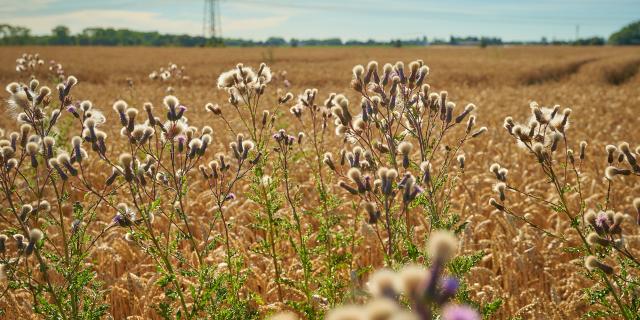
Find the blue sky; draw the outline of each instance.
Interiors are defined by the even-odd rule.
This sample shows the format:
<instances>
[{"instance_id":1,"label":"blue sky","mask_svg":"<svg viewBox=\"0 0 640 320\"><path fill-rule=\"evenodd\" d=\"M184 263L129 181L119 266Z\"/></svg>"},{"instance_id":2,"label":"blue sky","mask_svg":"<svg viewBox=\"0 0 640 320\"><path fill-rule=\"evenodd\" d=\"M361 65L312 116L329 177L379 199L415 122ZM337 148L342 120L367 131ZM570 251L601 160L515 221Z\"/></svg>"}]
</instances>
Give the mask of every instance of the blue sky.
<instances>
[{"instance_id":1,"label":"blue sky","mask_svg":"<svg viewBox=\"0 0 640 320\"><path fill-rule=\"evenodd\" d=\"M222 27L222 32L225 37L264 39L270 36L280 36L286 38L318 38L339 37L343 39L366 39L387 40L393 38L413 38L425 35L430 38L447 38L451 35L497 36L507 40L537 40L544 36L550 39L575 39L577 24L581 38L595 35L606 37L623 26L640 18L640 0L539 0L535 1L479 0L446 1L418 0L220 0ZM205 0L185 0L179 1L157 0L117 0L103 1L81 0L0 0L5 3L0 6L0 23L27 26L36 34L48 34L53 27L60 24L68 25L74 33L88 27L112 27L169 33L202 34L202 13Z\"/></svg>"}]
</instances>

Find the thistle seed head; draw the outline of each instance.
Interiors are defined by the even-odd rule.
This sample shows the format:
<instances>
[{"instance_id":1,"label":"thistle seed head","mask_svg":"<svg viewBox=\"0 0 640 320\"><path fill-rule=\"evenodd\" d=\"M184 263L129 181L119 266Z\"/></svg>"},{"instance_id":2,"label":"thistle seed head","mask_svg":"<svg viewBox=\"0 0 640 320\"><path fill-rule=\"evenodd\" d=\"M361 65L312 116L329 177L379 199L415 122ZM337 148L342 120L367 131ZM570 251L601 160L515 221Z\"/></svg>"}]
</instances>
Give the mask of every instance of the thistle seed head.
<instances>
[{"instance_id":1,"label":"thistle seed head","mask_svg":"<svg viewBox=\"0 0 640 320\"><path fill-rule=\"evenodd\" d=\"M126 114L129 119L135 119L135 118L138 114L138 110L134 108L129 108L127 109L126 110Z\"/></svg>"},{"instance_id":2,"label":"thistle seed head","mask_svg":"<svg viewBox=\"0 0 640 320\"><path fill-rule=\"evenodd\" d=\"M326 316L325 320L362 320L363 311L361 307L354 305L344 305L335 308L329 311Z\"/></svg>"},{"instance_id":3,"label":"thistle seed head","mask_svg":"<svg viewBox=\"0 0 640 320\"><path fill-rule=\"evenodd\" d=\"M9 83L5 88L6 91L10 94L14 94L20 91L21 89L21 85L16 82L11 82L13 83Z\"/></svg>"},{"instance_id":4,"label":"thistle seed head","mask_svg":"<svg viewBox=\"0 0 640 320\"><path fill-rule=\"evenodd\" d=\"M397 274L389 269L383 268L375 271L369 278L367 285L368 290L371 295L378 298L387 297L392 298L396 296L396 292Z\"/></svg>"},{"instance_id":5,"label":"thistle seed head","mask_svg":"<svg viewBox=\"0 0 640 320\"><path fill-rule=\"evenodd\" d=\"M66 86L68 87L72 87L76 85L78 81L76 77L72 75L68 77L66 81Z\"/></svg>"},{"instance_id":6,"label":"thistle seed head","mask_svg":"<svg viewBox=\"0 0 640 320\"><path fill-rule=\"evenodd\" d=\"M465 155L461 154L459 156L458 154L457 160L459 164L459 167L462 169L466 168L465 167Z\"/></svg>"},{"instance_id":7,"label":"thistle seed head","mask_svg":"<svg viewBox=\"0 0 640 320\"><path fill-rule=\"evenodd\" d=\"M486 132L488 131L487 127L482 127L475 132L471 134L471 138L475 138L481 135Z\"/></svg>"},{"instance_id":8,"label":"thistle seed head","mask_svg":"<svg viewBox=\"0 0 640 320\"><path fill-rule=\"evenodd\" d=\"M360 79L362 76L364 72L364 67L361 65L356 65L352 70L354 78L356 79Z\"/></svg>"},{"instance_id":9,"label":"thistle seed head","mask_svg":"<svg viewBox=\"0 0 640 320\"><path fill-rule=\"evenodd\" d=\"M429 255L435 259L440 261L445 262L452 258L456 252L458 248L458 241L453 233L449 231L441 230L437 230L432 233L429 240Z\"/></svg>"},{"instance_id":10,"label":"thistle seed head","mask_svg":"<svg viewBox=\"0 0 640 320\"><path fill-rule=\"evenodd\" d=\"M178 98L172 95L167 95L169 96L165 96L163 100L163 103L166 108L170 110L174 110L179 106L179 102Z\"/></svg>"},{"instance_id":11,"label":"thistle seed head","mask_svg":"<svg viewBox=\"0 0 640 320\"><path fill-rule=\"evenodd\" d=\"M343 181L339 181L337 185L344 189L350 193L354 195L358 194L358 190L357 190L349 185L347 183Z\"/></svg>"},{"instance_id":12,"label":"thistle seed head","mask_svg":"<svg viewBox=\"0 0 640 320\"><path fill-rule=\"evenodd\" d=\"M597 215L595 211L590 209L590 210L587 211L585 215L585 221L586 221L592 225L594 225L595 226Z\"/></svg>"},{"instance_id":13,"label":"thistle seed head","mask_svg":"<svg viewBox=\"0 0 640 320\"><path fill-rule=\"evenodd\" d=\"M635 198L633 201L633 206L639 215L640 213L640 198Z\"/></svg>"},{"instance_id":14,"label":"thistle seed head","mask_svg":"<svg viewBox=\"0 0 640 320\"><path fill-rule=\"evenodd\" d=\"M220 115L222 112L222 110L218 104L207 103L205 106L205 109L215 115Z\"/></svg>"},{"instance_id":15,"label":"thistle seed head","mask_svg":"<svg viewBox=\"0 0 640 320\"><path fill-rule=\"evenodd\" d=\"M43 239L44 235L44 234L40 229L34 228L29 231L29 242L32 243L36 243L42 239Z\"/></svg>"},{"instance_id":16,"label":"thistle seed head","mask_svg":"<svg viewBox=\"0 0 640 320\"><path fill-rule=\"evenodd\" d=\"M360 169L356 168L357 167L353 167L349 169L347 174L348 178L354 182L355 184L357 181L361 181L362 177L362 173L361 173Z\"/></svg>"},{"instance_id":17,"label":"thistle seed head","mask_svg":"<svg viewBox=\"0 0 640 320\"><path fill-rule=\"evenodd\" d=\"M402 141L398 146L398 152L402 154L403 155L409 155L411 152L413 148L413 146L410 142L406 141Z\"/></svg>"},{"instance_id":18,"label":"thistle seed head","mask_svg":"<svg viewBox=\"0 0 640 320\"><path fill-rule=\"evenodd\" d=\"M45 146L47 147L51 147L55 145L55 139L52 137L48 136L43 139L43 141Z\"/></svg>"},{"instance_id":19,"label":"thistle seed head","mask_svg":"<svg viewBox=\"0 0 640 320\"><path fill-rule=\"evenodd\" d=\"M28 142L26 146L27 153L32 156L35 156L37 153L39 148L36 142Z\"/></svg>"},{"instance_id":20,"label":"thistle seed head","mask_svg":"<svg viewBox=\"0 0 640 320\"><path fill-rule=\"evenodd\" d=\"M608 241L607 239L600 237L596 232L591 232L587 237L587 243L593 246L598 245L605 247L610 245L609 239Z\"/></svg>"},{"instance_id":21,"label":"thistle seed head","mask_svg":"<svg viewBox=\"0 0 640 320\"><path fill-rule=\"evenodd\" d=\"M504 211L504 206L499 203L496 199L492 198L490 198L489 203L490 206L494 207L500 211Z\"/></svg>"},{"instance_id":22,"label":"thistle seed head","mask_svg":"<svg viewBox=\"0 0 640 320\"><path fill-rule=\"evenodd\" d=\"M380 320L395 319L393 316L400 312L400 308L396 302L389 298L382 298L380 299L375 299L366 304L365 309L365 318L372 320Z\"/></svg>"},{"instance_id":23,"label":"thistle seed head","mask_svg":"<svg viewBox=\"0 0 640 320\"><path fill-rule=\"evenodd\" d=\"M609 181L613 180L616 175L620 175L627 176L631 174L631 171L628 169L620 169L612 166L608 166L605 170L605 176Z\"/></svg>"},{"instance_id":24,"label":"thistle seed head","mask_svg":"<svg viewBox=\"0 0 640 320\"><path fill-rule=\"evenodd\" d=\"M128 153L124 153L119 156L119 162L122 167L127 168L131 168L131 166L133 159L132 155Z\"/></svg>"},{"instance_id":25,"label":"thistle seed head","mask_svg":"<svg viewBox=\"0 0 640 320\"><path fill-rule=\"evenodd\" d=\"M580 144L580 154L579 156L580 160L584 160L586 156L586 152L587 142L585 141L581 141Z\"/></svg>"},{"instance_id":26,"label":"thistle seed head","mask_svg":"<svg viewBox=\"0 0 640 320\"><path fill-rule=\"evenodd\" d=\"M410 264L405 266L400 270L396 279L396 290L403 294L411 299L420 295L419 291L423 288L424 284L428 281L430 274L428 270L421 266L413 264Z\"/></svg>"},{"instance_id":27,"label":"thistle seed head","mask_svg":"<svg viewBox=\"0 0 640 320\"><path fill-rule=\"evenodd\" d=\"M502 182L501 182L494 184L494 189L499 195L501 201L504 201L506 197L505 193L506 189L506 183Z\"/></svg>"},{"instance_id":28,"label":"thistle seed head","mask_svg":"<svg viewBox=\"0 0 640 320\"><path fill-rule=\"evenodd\" d=\"M123 114L128 107L128 104L123 100L117 100L113 105L113 109L120 114Z\"/></svg>"},{"instance_id":29,"label":"thistle seed head","mask_svg":"<svg viewBox=\"0 0 640 320\"><path fill-rule=\"evenodd\" d=\"M598 260L595 256L588 256L585 260L585 264L586 268L590 271L594 271L598 269L602 271L606 274L612 274L613 272L613 268L599 261Z\"/></svg>"}]
</instances>

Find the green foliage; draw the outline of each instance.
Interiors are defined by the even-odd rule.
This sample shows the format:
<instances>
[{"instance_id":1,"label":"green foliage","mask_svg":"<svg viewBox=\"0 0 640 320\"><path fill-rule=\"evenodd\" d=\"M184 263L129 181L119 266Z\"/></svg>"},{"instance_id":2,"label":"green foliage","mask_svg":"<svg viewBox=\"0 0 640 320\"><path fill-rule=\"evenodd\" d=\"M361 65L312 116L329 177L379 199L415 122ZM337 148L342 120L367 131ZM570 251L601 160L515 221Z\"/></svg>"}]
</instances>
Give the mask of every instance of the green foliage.
<instances>
[{"instance_id":1,"label":"green foliage","mask_svg":"<svg viewBox=\"0 0 640 320\"><path fill-rule=\"evenodd\" d=\"M608 43L616 45L640 45L640 21L636 21L627 25L620 30L612 34L609 38Z\"/></svg>"}]
</instances>

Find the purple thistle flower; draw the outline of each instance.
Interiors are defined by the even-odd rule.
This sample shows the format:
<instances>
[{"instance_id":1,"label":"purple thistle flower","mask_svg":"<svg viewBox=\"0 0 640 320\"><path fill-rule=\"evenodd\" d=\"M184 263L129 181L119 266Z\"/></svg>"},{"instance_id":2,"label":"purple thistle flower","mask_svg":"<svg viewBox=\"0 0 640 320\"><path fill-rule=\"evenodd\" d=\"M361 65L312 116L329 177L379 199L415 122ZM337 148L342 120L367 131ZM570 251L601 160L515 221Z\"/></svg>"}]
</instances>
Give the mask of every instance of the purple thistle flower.
<instances>
[{"instance_id":1,"label":"purple thistle flower","mask_svg":"<svg viewBox=\"0 0 640 320\"><path fill-rule=\"evenodd\" d=\"M602 211L598 213L598 214L595 221L597 227L605 229L608 229L608 218L605 212Z\"/></svg>"},{"instance_id":2,"label":"purple thistle flower","mask_svg":"<svg viewBox=\"0 0 640 320\"><path fill-rule=\"evenodd\" d=\"M178 107L178 111L180 112L184 112L187 111L187 107L183 105L181 105Z\"/></svg>"},{"instance_id":3,"label":"purple thistle flower","mask_svg":"<svg viewBox=\"0 0 640 320\"><path fill-rule=\"evenodd\" d=\"M236 199L236 195L234 193L230 193L226 196L225 200L234 200Z\"/></svg>"},{"instance_id":4,"label":"purple thistle flower","mask_svg":"<svg viewBox=\"0 0 640 320\"><path fill-rule=\"evenodd\" d=\"M453 277L446 277L443 282L442 287L443 294L447 295L448 296L454 296L457 291L459 287L459 281L457 278Z\"/></svg>"},{"instance_id":5,"label":"purple thistle flower","mask_svg":"<svg viewBox=\"0 0 640 320\"><path fill-rule=\"evenodd\" d=\"M464 305L449 305L443 309L442 314L442 320L480 320L481 318L478 312L474 309L468 306Z\"/></svg>"},{"instance_id":6,"label":"purple thistle flower","mask_svg":"<svg viewBox=\"0 0 640 320\"><path fill-rule=\"evenodd\" d=\"M70 113L74 115L75 117L79 117L79 114L78 114L76 106L72 105L68 105L70 106L67 106L66 110Z\"/></svg>"},{"instance_id":7,"label":"purple thistle flower","mask_svg":"<svg viewBox=\"0 0 640 320\"><path fill-rule=\"evenodd\" d=\"M125 220L123 216L119 213L117 214L116 214L112 220L113 224L121 225Z\"/></svg>"}]
</instances>

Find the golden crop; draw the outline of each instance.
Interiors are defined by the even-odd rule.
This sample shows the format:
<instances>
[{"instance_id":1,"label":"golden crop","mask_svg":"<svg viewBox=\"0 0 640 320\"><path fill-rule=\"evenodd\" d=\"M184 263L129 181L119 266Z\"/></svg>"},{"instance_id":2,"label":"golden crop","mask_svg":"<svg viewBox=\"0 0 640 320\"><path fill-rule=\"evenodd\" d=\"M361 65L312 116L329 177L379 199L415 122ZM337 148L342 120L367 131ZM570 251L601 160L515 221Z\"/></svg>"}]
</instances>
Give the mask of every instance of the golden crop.
<instances>
[{"instance_id":1,"label":"golden crop","mask_svg":"<svg viewBox=\"0 0 640 320\"><path fill-rule=\"evenodd\" d=\"M567 218L528 199L507 195L509 206L549 232L566 235L568 242L564 243L521 221L504 214L489 204L489 199L496 196L493 186L496 178L488 169L494 161L509 169L509 182L550 201L556 197L547 190L548 181L537 169L536 163L517 146L503 127L504 117L511 116L520 123L531 116L530 102L535 101L542 106L571 107L570 143L577 156L578 142L587 141L586 158L580 168L586 205L594 208L606 196L608 184L604 176L607 160L606 145L629 141L633 150L640 141L638 127L640 100L640 57L636 48L612 47L506 47L470 48L433 47L425 48L191 48L1 47L0 52L0 79L3 86L13 81L29 82L29 72L16 73L15 58L26 52L38 52L47 62L35 74L42 84L55 88L47 68L49 58L63 64L65 75L74 75L79 81L72 93L74 101L91 100L95 108L106 115L107 123L100 128L108 134L110 159L115 160L127 145L120 135L121 127L111 105L120 98L140 110L140 118L147 118L141 106L149 100L159 110L164 97L170 92L186 106L190 125L200 127L207 125L213 129L210 150L204 156L205 164L214 158L216 152L226 150L235 137L227 132L225 123L204 110L207 103L218 104L232 127L244 120L233 113L226 92L217 88L218 75L240 63L254 68L264 61L276 75L261 105L276 109L278 99L290 91L296 97L310 87L318 89L318 105L332 93L343 93L357 110L359 97L350 86L353 66L375 60L381 63L422 59L431 71L426 80L434 93L447 89L450 100L458 102L457 112L469 103L475 103L478 127L486 126L489 131L463 145L465 168L452 192L451 209L469 223L461 234L461 252L483 251L487 253L465 278L475 301L486 303L502 297L503 305L493 317L503 319L519 316L525 319L575 319L589 310L582 289L593 285L584 275L584 264L580 257L562 249L579 241ZM166 297L156 283L159 279L155 262L138 247L125 240L125 231L111 228L90 252L88 261L107 291L108 313L115 319L155 319L160 317L153 307ZM238 200L228 205L229 244L243 260L247 278L240 294L251 301L263 316L278 311L292 309L281 300L302 301L305 293L287 286L281 288L274 281L274 264L265 255L257 253L257 244L266 235L252 227L260 207L245 195L253 192L248 178L233 187ZM353 242L351 265L334 276L351 286L340 290L363 289L369 273L355 276L349 273L364 267L379 268L385 266L385 253L362 224L365 218L360 208L354 209L349 194L337 184L346 179L346 171L336 175L326 172L328 191L343 201L337 210L344 219L336 228L340 230L353 230L358 240ZM616 186L610 197L611 209L627 215L623 223L625 244L635 254L640 253L640 234L631 200L640 195L640 183L629 177L614 181ZM213 217L215 203L204 182L195 178L189 185L191 193L184 203L194 226L206 225ZM301 211L310 210L317 205L317 192L313 176L301 163L317 160L310 153L309 158L299 157L289 170L291 183L299 191ZM34 318L30 295L23 291L11 291L0 302L7 319ZM281 241L280 274L293 282L302 282L305 276L292 246L286 241ZM276 110L275 130L283 128L292 135L308 129L295 121L288 105ZM319 221L302 213L301 230L310 235L307 241L311 249L323 246L318 240ZM167 66L168 61L184 67L184 78L149 79L150 72ZM110 168L97 164L88 166L82 174L87 181L100 185L112 173ZM203 261L222 269L230 267L225 259L225 246L219 243ZM94 231L99 231L111 222L115 211L110 204L100 203ZM335 135L332 120L328 126L327 143L336 158L345 143ZM3 106L0 127L7 133L18 130L15 120ZM90 197L82 185L71 183L68 187L72 203ZM315 272L323 272L324 256L311 256ZM72 220L73 208L67 204L59 210L69 224ZM48 239L56 243L58 228L42 228ZM172 230L166 219L156 218L159 230ZM8 215L6 196L0 196L1 215ZM224 234L224 229L219 223L213 232L218 236ZM199 257L184 256L185 261L196 264ZM196 228L194 234L204 239L206 231ZM0 223L0 231L11 226L4 218ZM60 132L68 142L75 133ZM285 205L276 215L289 215ZM181 241L183 252L188 252L189 244ZM68 129L78 131L76 122ZM10 94L2 95L3 104Z\"/></svg>"}]
</instances>

